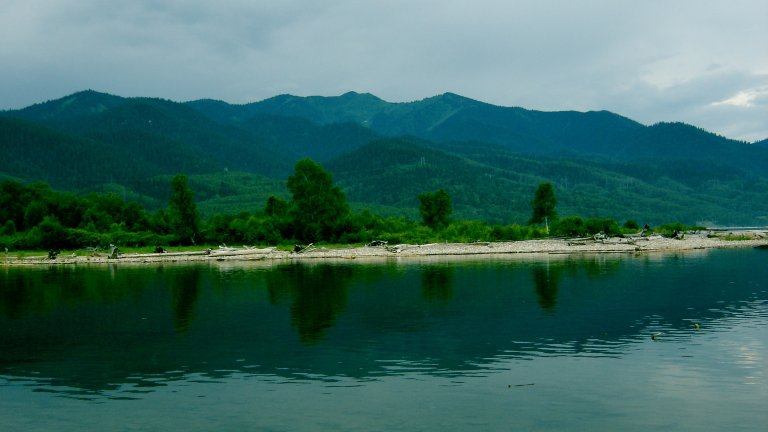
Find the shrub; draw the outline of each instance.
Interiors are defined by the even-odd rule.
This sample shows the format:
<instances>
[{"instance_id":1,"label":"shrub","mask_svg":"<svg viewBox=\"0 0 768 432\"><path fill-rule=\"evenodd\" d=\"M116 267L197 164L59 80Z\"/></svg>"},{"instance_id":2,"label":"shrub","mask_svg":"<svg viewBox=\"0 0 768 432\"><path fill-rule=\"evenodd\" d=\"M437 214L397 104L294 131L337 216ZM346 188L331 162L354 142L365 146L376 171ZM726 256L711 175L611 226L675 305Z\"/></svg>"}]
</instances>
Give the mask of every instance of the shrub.
<instances>
[{"instance_id":1,"label":"shrub","mask_svg":"<svg viewBox=\"0 0 768 432\"><path fill-rule=\"evenodd\" d=\"M585 226L587 234L593 235L602 232L609 236L613 235L617 235L621 234L621 230L618 224L615 220L611 219L595 218L591 218L585 222Z\"/></svg>"},{"instance_id":2,"label":"shrub","mask_svg":"<svg viewBox=\"0 0 768 432\"><path fill-rule=\"evenodd\" d=\"M587 229L582 218L578 216L568 216L557 221L552 230L552 234L556 236L563 236L567 237L584 236L587 234Z\"/></svg>"},{"instance_id":3,"label":"shrub","mask_svg":"<svg viewBox=\"0 0 768 432\"><path fill-rule=\"evenodd\" d=\"M677 222L679 223L672 223L660 225L658 228L654 229L654 232L665 235L672 235L675 231L680 232L700 230L706 229L705 227L693 225L687 225Z\"/></svg>"},{"instance_id":4,"label":"shrub","mask_svg":"<svg viewBox=\"0 0 768 432\"><path fill-rule=\"evenodd\" d=\"M490 238L491 229L486 223L479 221L457 221L452 223L442 232L442 236L446 241L457 242L470 242L486 240Z\"/></svg>"},{"instance_id":5,"label":"shrub","mask_svg":"<svg viewBox=\"0 0 768 432\"><path fill-rule=\"evenodd\" d=\"M623 227L629 230L638 230L640 227L638 223L634 220L630 220L632 219L628 220L624 223Z\"/></svg>"}]
</instances>

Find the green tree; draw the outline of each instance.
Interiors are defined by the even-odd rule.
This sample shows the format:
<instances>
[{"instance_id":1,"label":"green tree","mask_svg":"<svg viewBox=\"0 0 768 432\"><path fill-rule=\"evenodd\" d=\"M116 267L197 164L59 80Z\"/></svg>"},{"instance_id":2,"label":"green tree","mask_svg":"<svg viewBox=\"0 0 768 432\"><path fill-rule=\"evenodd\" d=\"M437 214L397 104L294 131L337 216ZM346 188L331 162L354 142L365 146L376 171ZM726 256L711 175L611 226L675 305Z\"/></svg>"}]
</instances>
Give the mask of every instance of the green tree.
<instances>
[{"instance_id":1,"label":"green tree","mask_svg":"<svg viewBox=\"0 0 768 432\"><path fill-rule=\"evenodd\" d=\"M548 225L548 220L557 218L556 208L557 200L555 194L553 185L549 182L539 183L533 199L531 203L532 207L532 216L528 224L539 224L543 222Z\"/></svg>"},{"instance_id":2,"label":"green tree","mask_svg":"<svg viewBox=\"0 0 768 432\"><path fill-rule=\"evenodd\" d=\"M319 164L307 158L297 162L293 174L287 178L287 186L292 195L291 212L296 237L303 241L334 240L337 234L336 230L339 225L348 215L349 209L344 192L337 186L333 184L332 175Z\"/></svg>"},{"instance_id":3,"label":"green tree","mask_svg":"<svg viewBox=\"0 0 768 432\"><path fill-rule=\"evenodd\" d=\"M177 240L181 244L195 244L195 239L199 232L199 218L196 207L193 191L189 188L187 176L183 174L176 174L171 181L172 191L168 207L168 214L170 227Z\"/></svg>"},{"instance_id":4,"label":"green tree","mask_svg":"<svg viewBox=\"0 0 768 432\"><path fill-rule=\"evenodd\" d=\"M442 189L432 193L426 192L419 195L420 206L419 211L425 225L433 229L443 226L447 226L450 221L450 216L452 212L452 205L450 196Z\"/></svg>"},{"instance_id":5,"label":"green tree","mask_svg":"<svg viewBox=\"0 0 768 432\"><path fill-rule=\"evenodd\" d=\"M47 249L67 248L69 245L67 238L67 231L55 216L46 216L38 226L40 233L40 246Z\"/></svg>"},{"instance_id":6,"label":"green tree","mask_svg":"<svg viewBox=\"0 0 768 432\"><path fill-rule=\"evenodd\" d=\"M639 229L639 225L635 220L631 219L629 220L628 220L624 223L623 227L630 230L637 230Z\"/></svg>"},{"instance_id":7,"label":"green tree","mask_svg":"<svg viewBox=\"0 0 768 432\"><path fill-rule=\"evenodd\" d=\"M17 229L23 230L25 226L25 209L29 202L30 197L25 186L20 183L11 180L7 180L0 183L0 221L13 221Z\"/></svg>"},{"instance_id":8,"label":"green tree","mask_svg":"<svg viewBox=\"0 0 768 432\"><path fill-rule=\"evenodd\" d=\"M289 207L288 203L278 197L271 195L268 199L266 203L264 211L267 216L273 217L277 217L284 216L287 212Z\"/></svg>"},{"instance_id":9,"label":"green tree","mask_svg":"<svg viewBox=\"0 0 768 432\"><path fill-rule=\"evenodd\" d=\"M25 209L24 214L24 224L27 228L31 228L38 225L45 218L43 217L50 215L48 207L45 202L39 200L31 201Z\"/></svg>"},{"instance_id":10,"label":"green tree","mask_svg":"<svg viewBox=\"0 0 768 432\"><path fill-rule=\"evenodd\" d=\"M575 216L568 216L558 220L553 226L552 233L557 236L570 236L568 237L583 236L589 232L584 221L581 217L573 215Z\"/></svg>"}]
</instances>

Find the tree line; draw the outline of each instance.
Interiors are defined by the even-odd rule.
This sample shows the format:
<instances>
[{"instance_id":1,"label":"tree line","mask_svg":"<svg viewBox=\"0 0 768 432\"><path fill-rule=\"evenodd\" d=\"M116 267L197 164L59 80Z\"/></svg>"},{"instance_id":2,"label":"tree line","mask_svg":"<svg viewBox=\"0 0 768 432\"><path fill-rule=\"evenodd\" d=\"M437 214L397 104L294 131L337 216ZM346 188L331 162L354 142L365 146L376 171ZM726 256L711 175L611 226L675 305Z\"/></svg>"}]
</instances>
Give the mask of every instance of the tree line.
<instances>
[{"instance_id":1,"label":"tree line","mask_svg":"<svg viewBox=\"0 0 768 432\"><path fill-rule=\"evenodd\" d=\"M286 183L291 195L290 201L271 195L260 211L234 214L216 214L205 220L200 217L186 175L178 174L171 179L170 198L166 207L152 213L136 202L128 202L115 193L93 193L81 196L53 190L45 183L22 184L12 180L0 182L0 246L9 250L104 248L110 244L129 247L218 244L273 245L320 242L353 244L382 240L392 243L411 243L521 240L551 236L580 236L603 232L609 235L619 235L639 228L635 221L628 221L622 226L612 219L583 219L577 216L557 218L555 189L548 181L539 185L531 202L532 217L527 224L502 225L470 220L452 220L452 199L443 189L419 195L421 221L376 215L367 210L352 212L342 189L334 184L332 175L319 164L309 158L297 162Z\"/></svg>"}]
</instances>

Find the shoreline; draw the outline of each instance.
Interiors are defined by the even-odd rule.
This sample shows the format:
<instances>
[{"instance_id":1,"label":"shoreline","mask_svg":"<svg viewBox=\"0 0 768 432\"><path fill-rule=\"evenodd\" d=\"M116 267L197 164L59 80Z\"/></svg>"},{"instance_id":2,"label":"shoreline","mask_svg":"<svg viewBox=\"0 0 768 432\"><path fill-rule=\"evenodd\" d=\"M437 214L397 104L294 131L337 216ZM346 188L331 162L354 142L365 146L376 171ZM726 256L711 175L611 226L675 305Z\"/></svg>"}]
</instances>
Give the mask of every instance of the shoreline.
<instances>
[{"instance_id":1,"label":"shoreline","mask_svg":"<svg viewBox=\"0 0 768 432\"><path fill-rule=\"evenodd\" d=\"M455 257L508 256L602 254L639 254L655 252L667 252L731 248L768 247L768 230L753 230L755 231L723 232L705 231L686 234L683 239L675 239L654 235L643 237L594 239L590 238L566 239L546 239L498 242L454 243L438 243L421 245L367 246L332 249L317 247L300 253L280 251L275 248L223 250L148 254L124 254L110 259L106 253L78 256L59 255L56 259L50 259L46 256L19 258L12 258L6 255L0 259L0 267L14 267L64 265L145 264L218 262L223 261L245 263L260 261L275 262L299 260L326 260L385 259L403 257L451 256ZM737 240L728 240L729 237L739 236Z\"/></svg>"}]
</instances>

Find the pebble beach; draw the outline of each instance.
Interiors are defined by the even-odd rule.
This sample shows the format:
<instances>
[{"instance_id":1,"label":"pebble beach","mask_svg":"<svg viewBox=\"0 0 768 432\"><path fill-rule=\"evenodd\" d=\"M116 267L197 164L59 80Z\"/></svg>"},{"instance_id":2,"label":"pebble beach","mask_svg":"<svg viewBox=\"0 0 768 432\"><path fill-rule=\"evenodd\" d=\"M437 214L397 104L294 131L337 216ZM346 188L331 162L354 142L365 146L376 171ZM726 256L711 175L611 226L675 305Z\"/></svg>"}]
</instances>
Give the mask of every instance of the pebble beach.
<instances>
[{"instance_id":1,"label":"pebble beach","mask_svg":"<svg viewBox=\"0 0 768 432\"><path fill-rule=\"evenodd\" d=\"M309 247L300 252L284 251L273 248L251 248L247 247L206 250L191 252L176 252L148 254L120 254L118 258L109 257L107 253L80 254L63 252L53 260L46 256L18 257L8 254L4 255L0 262L4 266L119 264L186 263L220 261L245 262L256 261L325 260L341 259L348 260L361 259L371 260L399 257L450 256L465 256L478 258L483 255L491 255L500 257L527 256L535 254L633 254L725 248L748 248L753 247L768 248L768 230L734 231L702 231L685 234L682 239L653 235L645 237L573 238L567 238L498 242L406 244L341 248Z\"/></svg>"}]
</instances>

